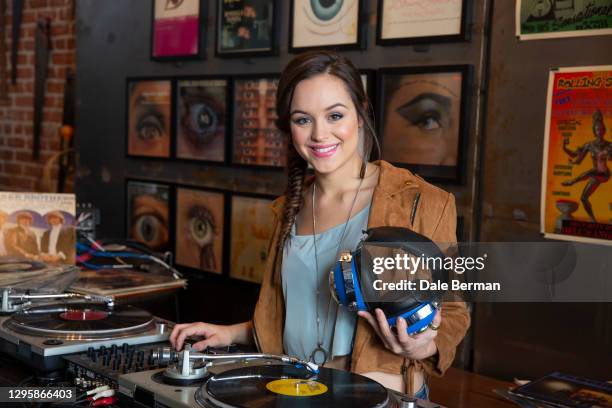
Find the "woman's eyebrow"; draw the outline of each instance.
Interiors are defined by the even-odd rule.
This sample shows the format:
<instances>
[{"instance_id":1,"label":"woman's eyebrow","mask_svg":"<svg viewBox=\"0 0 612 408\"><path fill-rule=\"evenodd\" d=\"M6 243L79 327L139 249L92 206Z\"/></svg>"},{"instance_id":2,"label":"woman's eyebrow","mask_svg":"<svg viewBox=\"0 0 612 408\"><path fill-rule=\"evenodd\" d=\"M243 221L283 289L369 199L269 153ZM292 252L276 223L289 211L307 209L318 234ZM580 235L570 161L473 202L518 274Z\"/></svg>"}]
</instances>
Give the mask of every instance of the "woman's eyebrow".
<instances>
[{"instance_id":1,"label":"woman's eyebrow","mask_svg":"<svg viewBox=\"0 0 612 408\"><path fill-rule=\"evenodd\" d=\"M349 108L345 105L341 103L336 103L324 109L326 111L332 110L333 109L339 106L343 107L347 109ZM309 113L299 110L296 109L296 110L291 111L290 115L292 115L296 113L307 114Z\"/></svg>"}]
</instances>

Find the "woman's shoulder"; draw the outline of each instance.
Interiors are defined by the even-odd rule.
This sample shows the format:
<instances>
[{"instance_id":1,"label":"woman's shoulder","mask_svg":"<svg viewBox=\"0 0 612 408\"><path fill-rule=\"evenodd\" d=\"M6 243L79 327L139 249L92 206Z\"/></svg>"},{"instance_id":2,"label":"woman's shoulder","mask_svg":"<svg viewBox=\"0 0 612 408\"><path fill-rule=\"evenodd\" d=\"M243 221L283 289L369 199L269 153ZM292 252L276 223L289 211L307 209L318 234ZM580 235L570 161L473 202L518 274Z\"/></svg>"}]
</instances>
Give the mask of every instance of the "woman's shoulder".
<instances>
[{"instance_id":1,"label":"woman's shoulder","mask_svg":"<svg viewBox=\"0 0 612 408\"><path fill-rule=\"evenodd\" d=\"M405 192L417 187L422 199L426 197L430 199L448 200L450 193L426 181L419 176L404 168L397 167L383 160L380 160L373 163L379 166L380 170L379 180L378 184L380 188L391 194Z\"/></svg>"}]
</instances>

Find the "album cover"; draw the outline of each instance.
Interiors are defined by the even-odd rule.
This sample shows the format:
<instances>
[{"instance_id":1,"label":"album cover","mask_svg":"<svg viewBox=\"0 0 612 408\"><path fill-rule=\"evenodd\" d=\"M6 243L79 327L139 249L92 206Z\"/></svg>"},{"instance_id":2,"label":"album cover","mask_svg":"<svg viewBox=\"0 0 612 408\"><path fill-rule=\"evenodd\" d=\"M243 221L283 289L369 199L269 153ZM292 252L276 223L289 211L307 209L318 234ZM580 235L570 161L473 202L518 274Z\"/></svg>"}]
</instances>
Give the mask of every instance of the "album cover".
<instances>
[{"instance_id":1,"label":"album cover","mask_svg":"<svg viewBox=\"0 0 612 408\"><path fill-rule=\"evenodd\" d=\"M76 199L74 194L59 194L0 192L0 256L7 256L42 262L49 264L75 264L76 248L76 232L75 225Z\"/></svg>"},{"instance_id":2,"label":"album cover","mask_svg":"<svg viewBox=\"0 0 612 408\"><path fill-rule=\"evenodd\" d=\"M127 201L127 236L145 245L154 251L163 252L169 250L169 205L170 187L167 185L148 182L134 181L128 181L126 189Z\"/></svg>"},{"instance_id":3,"label":"album cover","mask_svg":"<svg viewBox=\"0 0 612 408\"><path fill-rule=\"evenodd\" d=\"M177 81L176 153L177 158L206 161L223 162L225 158L226 133L228 117L227 113L228 87L227 79L203 79L201 80L181 80Z\"/></svg>"},{"instance_id":4,"label":"album cover","mask_svg":"<svg viewBox=\"0 0 612 408\"><path fill-rule=\"evenodd\" d=\"M334 1L325 1L291 0L290 37L290 52L298 51L308 48L332 47L338 49L360 48L361 44L361 26L360 21L362 2L358 0Z\"/></svg>"},{"instance_id":5,"label":"album cover","mask_svg":"<svg viewBox=\"0 0 612 408\"><path fill-rule=\"evenodd\" d=\"M212 191L184 188L177 188L176 208L176 263L180 265L185 266L199 270L222 274L223 248L224 212L225 200L223 193Z\"/></svg>"},{"instance_id":6,"label":"album cover","mask_svg":"<svg viewBox=\"0 0 612 408\"><path fill-rule=\"evenodd\" d=\"M458 182L461 177L463 146L467 131L466 126L467 77L469 70L469 66L437 66L429 67L389 68L380 70L379 101L380 134L382 141L382 158L397 165L406 167L422 176L433 180Z\"/></svg>"},{"instance_id":7,"label":"album cover","mask_svg":"<svg viewBox=\"0 0 612 408\"><path fill-rule=\"evenodd\" d=\"M270 55L276 52L277 42L278 0L219 0L217 4L218 9L216 47L217 55L222 57L231 56L247 56Z\"/></svg>"},{"instance_id":8,"label":"album cover","mask_svg":"<svg viewBox=\"0 0 612 408\"><path fill-rule=\"evenodd\" d=\"M253 77L236 79L234 85L233 154L232 163L239 164L281 167L285 166L287 151L287 138L276 128L275 121L277 117L275 109L278 78Z\"/></svg>"},{"instance_id":9,"label":"album cover","mask_svg":"<svg viewBox=\"0 0 612 408\"><path fill-rule=\"evenodd\" d=\"M170 132L171 110L171 97L172 85L170 80L158 80L128 79L127 86L127 155L132 156L140 156L166 158L170 157Z\"/></svg>"},{"instance_id":10,"label":"album cover","mask_svg":"<svg viewBox=\"0 0 612 408\"><path fill-rule=\"evenodd\" d=\"M516 395L540 402L544 402L556 407L583 408L612 408L612 384L594 380L572 376L566 374L555 372L537 380L528 383L515 389L510 391L511 394Z\"/></svg>"},{"instance_id":11,"label":"album cover","mask_svg":"<svg viewBox=\"0 0 612 408\"><path fill-rule=\"evenodd\" d=\"M191 59L199 57L201 49L201 23L202 5L207 3L200 0L153 0L152 42L151 47L151 56L154 60L177 59Z\"/></svg>"},{"instance_id":12,"label":"album cover","mask_svg":"<svg viewBox=\"0 0 612 408\"><path fill-rule=\"evenodd\" d=\"M268 199L237 195L233 195L231 209L231 243L230 266L230 276L239 279L260 283L264 272L267 255L267 247L272 235L273 214L270 205L273 199Z\"/></svg>"}]
</instances>

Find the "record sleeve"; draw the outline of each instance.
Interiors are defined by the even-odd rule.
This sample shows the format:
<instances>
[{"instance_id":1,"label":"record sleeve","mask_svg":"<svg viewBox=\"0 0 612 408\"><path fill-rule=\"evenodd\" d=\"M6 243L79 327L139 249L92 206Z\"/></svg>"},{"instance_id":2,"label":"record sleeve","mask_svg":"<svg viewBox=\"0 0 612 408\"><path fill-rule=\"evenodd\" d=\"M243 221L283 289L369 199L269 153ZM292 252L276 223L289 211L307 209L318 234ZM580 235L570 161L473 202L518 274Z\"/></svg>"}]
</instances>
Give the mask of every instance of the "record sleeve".
<instances>
[{"instance_id":1,"label":"record sleeve","mask_svg":"<svg viewBox=\"0 0 612 408\"><path fill-rule=\"evenodd\" d=\"M73 284L70 289L77 293L108 296L124 296L147 293L155 291L185 288L187 281L184 279L175 279L170 276L159 275L124 269L103 269L99 270L89 270L81 271L78 278Z\"/></svg>"}]
</instances>

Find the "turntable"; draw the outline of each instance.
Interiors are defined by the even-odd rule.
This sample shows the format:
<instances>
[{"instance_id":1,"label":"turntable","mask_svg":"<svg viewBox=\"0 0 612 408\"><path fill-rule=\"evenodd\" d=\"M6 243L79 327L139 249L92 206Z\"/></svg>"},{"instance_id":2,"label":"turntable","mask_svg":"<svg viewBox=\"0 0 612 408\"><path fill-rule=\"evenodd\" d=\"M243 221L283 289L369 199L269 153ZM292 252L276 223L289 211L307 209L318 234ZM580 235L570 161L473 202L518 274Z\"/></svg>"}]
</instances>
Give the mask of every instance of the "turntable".
<instances>
[{"instance_id":1,"label":"turntable","mask_svg":"<svg viewBox=\"0 0 612 408\"><path fill-rule=\"evenodd\" d=\"M169 363L166 368L127 374L119 377L119 399L123 406L139 407L158 406L177 408L190 407L212 408L229 407L255 407L259 408L274 407L330 407L423 408L441 407L430 402L411 399L387 389L371 379L350 372L321 367L292 357L257 353L194 353L187 344L184 351L176 352L168 348L161 348L154 352L154 358L161 362ZM180 383L181 378L186 382Z\"/></svg>"},{"instance_id":2,"label":"turntable","mask_svg":"<svg viewBox=\"0 0 612 408\"><path fill-rule=\"evenodd\" d=\"M171 330L170 322L157 318L145 311L126 305L121 305L112 307L104 303L80 302L73 303L67 302L29 307L10 316L0 317L0 351L10 354L41 371L51 371L60 369L64 366L61 356L110 345L113 341L134 345L167 341Z\"/></svg>"}]
</instances>

